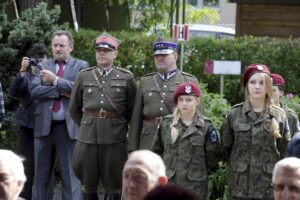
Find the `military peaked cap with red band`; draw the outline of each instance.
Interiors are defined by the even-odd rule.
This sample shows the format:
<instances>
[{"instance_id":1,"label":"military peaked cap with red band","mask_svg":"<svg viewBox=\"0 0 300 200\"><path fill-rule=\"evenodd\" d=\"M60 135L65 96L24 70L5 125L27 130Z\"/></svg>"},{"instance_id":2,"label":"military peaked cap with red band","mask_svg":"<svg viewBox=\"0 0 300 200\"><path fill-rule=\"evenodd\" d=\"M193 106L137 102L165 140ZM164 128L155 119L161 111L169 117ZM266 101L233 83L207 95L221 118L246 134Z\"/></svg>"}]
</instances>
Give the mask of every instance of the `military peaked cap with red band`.
<instances>
[{"instance_id":1,"label":"military peaked cap with red band","mask_svg":"<svg viewBox=\"0 0 300 200\"><path fill-rule=\"evenodd\" d=\"M270 71L266 65L260 64L252 64L248 66L247 67L244 72L243 77L243 81L244 87L245 87L248 81L251 76L257 73L267 73L269 75L271 74Z\"/></svg>"},{"instance_id":2,"label":"military peaked cap with red band","mask_svg":"<svg viewBox=\"0 0 300 200\"><path fill-rule=\"evenodd\" d=\"M95 42L95 46L96 50L98 48L107 48L113 50L117 50L120 43L120 41L116 38L106 33L104 33L102 34L96 38Z\"/></svg>"},{"instance_id":3,"label":"military peaked cap with red band","mask_svg":"<svg viewBox=\"0 0 300 200\"><path fill-rule=\"evenodd\" d=\"M200 97L201 91L200 93L200 89L198 85L198 84L191 82L184 82L180 84L176 87L176 90L173 97L174 102L177 103L178 96L183 95L191 95L195 96Z\"/></svg>"},{"instance_id":4,"label":"military peaked cap with red band","mask_svg":"<svg viewBox=\"0 0 300 200\"><path fill-rule=\"evenodd\" d=\"M284 87L285 83L285 81L284 79L281 75L277 74L273 74L272 72L271 76L273 85Z\"/></svg>"}]
</instances>

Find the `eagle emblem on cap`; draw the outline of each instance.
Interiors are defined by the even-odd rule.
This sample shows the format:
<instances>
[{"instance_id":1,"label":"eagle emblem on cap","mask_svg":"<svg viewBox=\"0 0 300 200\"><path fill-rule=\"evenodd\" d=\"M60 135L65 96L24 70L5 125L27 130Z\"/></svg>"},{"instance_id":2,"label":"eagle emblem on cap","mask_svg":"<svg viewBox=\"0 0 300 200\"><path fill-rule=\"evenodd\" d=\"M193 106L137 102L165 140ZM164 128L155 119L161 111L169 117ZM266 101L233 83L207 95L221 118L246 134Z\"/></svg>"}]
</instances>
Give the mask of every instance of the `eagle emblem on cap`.
<instances>
[{"instance_id":1,"label":"eagle emblem on cap","mask_svg":"<svg viewBox=\"0 0 300 200\"><path fill-rule=\"evenodd\" d=\"M185 93L189 94L189 92L190 94L192 90L191 85L186 85L185 88Z\"/></svg>"},{"instance_id":2,"label":"eagle emblem on cap","mask_svg":"<svg viewBox=\"0 0 300 200\"><path fill-rule=\"evenodd\" d=\"M263 66L261 65L257 65L257 69L259 70L263 70Z\"/></svg>"}]
</instances>

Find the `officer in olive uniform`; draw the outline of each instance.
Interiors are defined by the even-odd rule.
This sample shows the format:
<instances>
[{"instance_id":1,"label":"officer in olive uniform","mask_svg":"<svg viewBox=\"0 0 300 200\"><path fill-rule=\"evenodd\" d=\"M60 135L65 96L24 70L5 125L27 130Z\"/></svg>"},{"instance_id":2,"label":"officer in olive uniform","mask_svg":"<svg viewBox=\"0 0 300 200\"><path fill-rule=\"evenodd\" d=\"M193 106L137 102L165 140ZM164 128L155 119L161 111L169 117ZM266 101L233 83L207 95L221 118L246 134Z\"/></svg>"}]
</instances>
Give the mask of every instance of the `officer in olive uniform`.
<instances>
[{"instance_id":1,"label":"officer in olive uniform","mask_svg":"<svg viewBox=\"0 0 300 200\"><path fill-rule=\"evenodd\" d=\"M173 95L177 86L183 82L193 82L199 84L197 79L192 75L178 70L176 64L178 58L177 49L177 44L169 40L158 39L153 45L154 59L157 71L146 75L141 78L139 82L139 86L136 97L134 110L132 118L134 119L131 123L129 133L129 150L131 151L139 149L151 149L153 139L159 123L162 116L165 116L172 113L172 111L175 106L172 100ZM202 113L203 106L200 104L199 109Z\"/></svg>"},{"instance_id":2,"label":"officer in olive uniform","mask_svg":"<svg viewBox=\"0 0 300 200\"><path fill-rule=\"evenodd\" d=\"M84 70L79 74L74 86L71 96L70 105L70 113L75 122L80 126L80 133L74 150L73 163L74 172L79 179L84 187L85 192L84 199L97 199L97 188L100 180L105 190L104 199L120 199L122 173L122 169L127 158L127 130L128 124L131 118L136 92L136 84L132 73L125 69L113 66L113 62L117 55L117 51L119 44L119 40L105 33L96 38L95 46L97 66Z\"/></svg>"},{"instance_id":3,"label":"officer in olive uniform","mask_svg":"<svg viewBox=\"0 0 300 200\"><path fill-rule=\"evenodd\" d=\"M157 135L155 135L152 150L162 156L166 167L166 172L169 182L168 184L176 184L190 189L198 193L199 199L206 199L208 187L208 168L216 165L220 159L218 135L216 130L211 120L202 115L196 108L196 104L200 103L200 89L196 84L189 82L184 82L177 87L174 96L174 101L177 105L176 109L173 114L163 117L158 129Z\"/></svg>"},{"instance_id":4,"label":"officer in olive uniform","mask_svg":"<svg viewBox=\"0 0 300 200\"><path fill-rule=\"evenodd\" d=\"M221 146L223 157L228 163L229 167L229 199L258 199L264 200L273 199L273 189L271 184L272 172L275 163L284 157L287 145L290 140L289 128L285 112L280 108L273 104L271 100L272 96L272 83L268 67L262 64L252 64L247 67L243 75L243 79L246 99L245 102L236 105L230 110L221 127L220 133L221 137Z\"/></svg>"},{"instance_id":5,"label":"officer in olive uniform","mask_svg":"<svg viewBox=\"0 0 300 200\"><path fill-rule=\"evenodd\" d=\"M280 97L284 95L284 89L285 81L283 77L281 75L272 73L271 75L273 84L273 95L272 99L275 105L276 105L282 108L285 112L287 116L291 135L292 136L296 133L300 131L298 116L297 116L296 112L289 108L285 105L280 102Z\"/></svg>"}]
</instances>

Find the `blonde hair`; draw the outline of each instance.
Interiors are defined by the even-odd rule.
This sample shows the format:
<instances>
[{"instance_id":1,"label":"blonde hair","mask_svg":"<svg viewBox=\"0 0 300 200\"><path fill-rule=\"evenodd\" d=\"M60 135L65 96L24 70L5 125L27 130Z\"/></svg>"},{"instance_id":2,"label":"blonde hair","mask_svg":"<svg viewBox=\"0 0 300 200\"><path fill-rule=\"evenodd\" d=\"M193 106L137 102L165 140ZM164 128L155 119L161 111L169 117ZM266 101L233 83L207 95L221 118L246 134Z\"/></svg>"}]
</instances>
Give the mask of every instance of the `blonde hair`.
<instances>
[{"instance_id":1,"label":"blonde hair","mask_svg":"<svg viewBox=\"0 0 300 200\"><path fill-rule=\"evenodd\" d=\"M265 73L260 73L261 75L264 79L266 90L265 103L269 113L273 106L274 105L272 101L273 91L273 86L271 78L269 74ZM273 116L272 119L270 134L269 137L271 139L277 139L282 137L279 130L279 125L275 118ZM248 100L249 100L249 96L248 83L250 79L250 76L245 87L245 99Z\"/></svg>"},{"instance_id":2,"label":"blonde hair","mask_svg":"<svg viewBox=\"0 0 300 200\"><path fill-rule=\"evenodd\" d=\"M182 116L181 113L178 107L178 104L175 108L173 113L172 114L173 120L171 124L170 123L171 131L171 136L172 142L173 144L178 136L178 131L175 127L176 123L177 125L179 120ZM196 111L197 109L197 105L201 104L200 103L200 97L194 96L193 97L195 98L196 102ZM196 115L196 112L195 113Z\"/></svg>"}]
</instances>

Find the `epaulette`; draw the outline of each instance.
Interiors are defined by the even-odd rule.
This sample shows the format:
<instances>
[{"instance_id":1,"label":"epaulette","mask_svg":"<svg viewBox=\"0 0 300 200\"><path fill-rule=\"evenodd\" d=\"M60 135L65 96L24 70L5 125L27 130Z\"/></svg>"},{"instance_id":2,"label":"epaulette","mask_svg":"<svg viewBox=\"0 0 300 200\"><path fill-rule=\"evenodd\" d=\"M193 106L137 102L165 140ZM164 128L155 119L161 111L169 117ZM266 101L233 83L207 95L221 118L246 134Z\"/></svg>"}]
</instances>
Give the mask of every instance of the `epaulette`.
<instances>
[{"instance_id":1,"label":"epaulette","mask_svg":"<svg viewBox=\"0 0 300 200\"><path fill-rule=\"evenodd\" d=\"M158 72L153 72L143 75L144 77L147 76L151 76L156 74Z\"/></svg>"},{"instance_id":2,"label":"epaulette","mask_svg":"<svg viewBox=\"0 0 300 200\"><path fill-rule=\"evenodd\" d=\"M287 108L288 112L292 113L293 115L297 116L297 113L293 110L291 108Z\"/></svg>"},{"instance_id":3,"label":"epaulette","mask_svg":"<svg viewBox=\"0 0 300 200\"><path fill-rule=\"evenodd\" d=\"M80 73L83 72L92 70L98 67L94 66L92 67L88 67L81 70Z\"/></svg>"},{"instance_id":4,"label":"epaulette","mask_svg":"<svg viewBox=\"0 0 300 200\"><path fill-rule=\"evenodd\" d=\"M189 76L195 78L197 78L195 76L186 72L180 72L184 75Z\"/></svg>"},{"instance_id":5,"label":"epaulette","mask_svg":"<svg viewBox=\"0 0 300 200\"><path fill-rule=\"evenodd\" d=\"M233 106L232 105L232 109L238 107L243 106L244 102L236 104Z\"/></svg>"},{"instance_id":6,"label":"epaulette","mask_svg":"<svg viewBox=\"0 0 300 200\"><path fill-rule=\"evenodd\" d=\"M124 68L118 67L115 68L121 71L126 73L133 74L130 70Z\"/></svg>"},{"instance_id":7,"label":"epaulette","mask_svg":"<svg viewBox=\"0 0 300 200\"><path fill-rule=\"evenodd\" d=\"M212 120L206 117L204 117L204 120L208 121L212 123L213 123Z\"/></svg>"}]
</instances>

